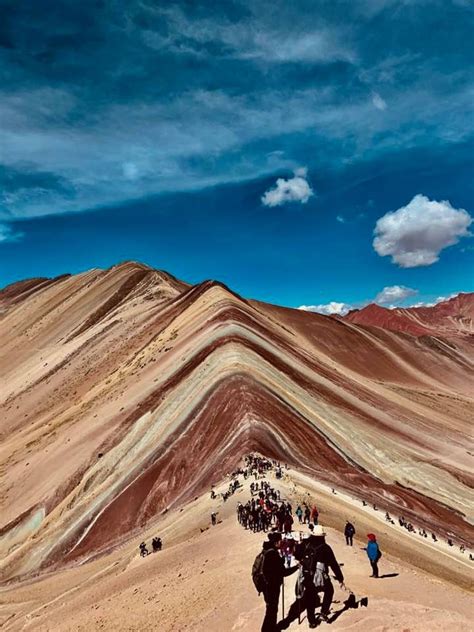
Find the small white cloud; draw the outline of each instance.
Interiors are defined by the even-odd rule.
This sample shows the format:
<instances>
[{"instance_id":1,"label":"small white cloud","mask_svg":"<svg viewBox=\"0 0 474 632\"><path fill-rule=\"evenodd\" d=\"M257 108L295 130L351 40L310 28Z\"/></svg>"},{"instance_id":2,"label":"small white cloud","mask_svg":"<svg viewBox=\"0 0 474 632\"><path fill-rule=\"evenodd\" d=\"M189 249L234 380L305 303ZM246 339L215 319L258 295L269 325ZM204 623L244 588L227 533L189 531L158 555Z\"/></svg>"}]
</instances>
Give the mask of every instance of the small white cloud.
<instances>
[{"instance_id":1,"label":"small white cloud","mask_svg":"<svg viewBox=\"0 0 474 632\"><path fill-rule=\"evenodd\" d=\"M383 290L378 293L374 299L376 303L384 304L391 303L390 308L397 306L392 303L398 303L411 296L418 294L418 290L410 288L403 286L395 285L393 286L387 286L383 288Z\"/></svg>"},{"instance_id":2,"label":"small white cloud","mask_svg":"<svg viewBox=\"0 0 474 632\"><path fill-rule=\"evenodd\" d=\"M432 307L437 303L433 302L426 302L420 301L418 302L413 304L409 306L411 308L428 307Z\"/></svg>"},{"instance_id":3,"label":"small white cloud","mask_svg":"<svg viewBox=\"0 0 474 632\"><path fill-rule=\"evenodd\" d=\"M472 218L466 210L453 208L449 201L431 201L426 196L419 194L413 198L409 204L385 215L378 220L374 232L375 236L373 246L376 252L381 256L392 256L392 262L404 268L409 268L430 265L438 261L441 250L458 242L461 237L470 235L468 228L472 222Z\"/></svg>"},{"instance_id":4,"label":"small white cloud","mask_svg":"<svg viewBox=\"0 0 474 632\"><path fill-rule=\"evenodd\" d=\"M132 162L127 162L122 165L123 173L126 179L129 180L137 180L139 176L139 170L136 164Z\"/></svg>"},{"instance_id":5,"label":"small white cloud","mask_svg":"<svg viewBox=\"0 0 474 632\"><path fill-rule=\"evenodd\" d=\"M290 202L299 202L305 204L314 193L307 180L307 167L302 167L294 170L294 177L287 180L280 178L277 179L275 187L265 192L261 199L262 203L266 206L272 207L281 205Z\"/></svg>"},{"instance_id":6,"label":"small white cloud","mask_svg":"<svg viewBox=\"0 0 474 632\"><path fill-rule=\"evenodd\" d=\"M13 230L9 225L4 223L0 223L0 243L13 242L20 240L23 236L23 232Z\"/></svg>"},{"instance_id":7,"label":"small white cloud","mask_svg":"<svg viewBox=\"0 0 474 632\"><path fill-rule=\"evenodd\" d=\"M336 220L340 223L345 223L345 220L343 216L339 215L337 215Z\"/></svg>"},{"instance_id":8,"label":"small white cloud","mask_svg":"<svg viewBox=\"0 0 474 632\"><path fill-rule=\"evenodd\" d=\"M333 301L327 304L315 305L303 305L297 308L304 311L315 312L327 315L332 315L336 314L340 315L344 315L353 308L351 305L344 303Z\"/></svg>"},{"instance_id":9,"label":"small white cloud","mask_svg":"<svg viewBox=\"0 0 474 632\"><path fill-rule=\"evenodd\" d=\"M379 110L383 111L387 109L387 104L385 100L377 93L372 94L372 102L375 108Z\"/></svg>"}]
</instances>

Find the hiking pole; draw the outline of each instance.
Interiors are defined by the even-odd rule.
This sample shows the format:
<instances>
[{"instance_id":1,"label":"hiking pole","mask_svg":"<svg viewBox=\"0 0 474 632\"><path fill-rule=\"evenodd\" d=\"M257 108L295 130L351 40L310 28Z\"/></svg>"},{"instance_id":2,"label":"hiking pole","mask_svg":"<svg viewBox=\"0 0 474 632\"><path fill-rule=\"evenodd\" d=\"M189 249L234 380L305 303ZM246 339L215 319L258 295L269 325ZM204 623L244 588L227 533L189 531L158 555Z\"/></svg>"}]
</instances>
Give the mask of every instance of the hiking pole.
<instances>
[{"instance_id":1,"label":"hiking pole","mask_svg":"<svg viewBox=\"0 0 474 632\"><path fill-rule=\"evenodd\" d=\"M282 589L282 618L283 620L285 616L284 611L284 578L283 576Z\"/></svg>"}]
</instances>

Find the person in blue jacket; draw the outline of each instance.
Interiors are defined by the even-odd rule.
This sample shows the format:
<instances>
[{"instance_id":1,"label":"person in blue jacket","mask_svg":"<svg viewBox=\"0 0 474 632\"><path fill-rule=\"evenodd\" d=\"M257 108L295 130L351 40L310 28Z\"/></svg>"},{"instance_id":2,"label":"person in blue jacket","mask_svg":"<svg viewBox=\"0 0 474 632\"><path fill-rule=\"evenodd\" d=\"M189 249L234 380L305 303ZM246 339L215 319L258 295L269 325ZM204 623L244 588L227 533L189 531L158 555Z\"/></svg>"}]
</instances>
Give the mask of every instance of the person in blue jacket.
<instances>
[{"instance_id":1,"label":"person in blue jacket","mask_svg":"<svg viewBox=\"0 0 474 632\"><path fill-rule=\"evenodd\" d=\"M372 573L371 577L377 578L379 577L378 570L378 562L382 554L380 550L374 534L371 533L367 534L368 541L366 549L367 553L372 569Z\"/></svg>"}]
</instances>

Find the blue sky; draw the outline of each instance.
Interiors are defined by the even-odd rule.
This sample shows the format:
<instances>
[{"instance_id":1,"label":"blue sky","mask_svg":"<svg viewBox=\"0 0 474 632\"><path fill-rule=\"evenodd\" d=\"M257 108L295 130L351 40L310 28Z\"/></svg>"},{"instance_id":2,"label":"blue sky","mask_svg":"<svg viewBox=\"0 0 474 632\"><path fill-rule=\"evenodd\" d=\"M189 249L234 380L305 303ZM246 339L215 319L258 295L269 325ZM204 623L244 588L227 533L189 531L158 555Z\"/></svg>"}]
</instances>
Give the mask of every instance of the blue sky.
<instances>
[{"instance_id":1,"label":"blue sky","mask_svg":"<svg viewBox=\"0 0 474 632\"><path fill-rule=\"evenodd\" d=\"M414 304L474 289L474 242L470 234L473 209L473 4L464 0L390 0L265 2L160 2L148 0L21 3L3 0L0 39L0 285L29 276L48 276L137 259L192 282L216 277L242 294L288 306L312 306L320 311L338 311L376 299L383 304Z\"/></svg>"}]
</instances>

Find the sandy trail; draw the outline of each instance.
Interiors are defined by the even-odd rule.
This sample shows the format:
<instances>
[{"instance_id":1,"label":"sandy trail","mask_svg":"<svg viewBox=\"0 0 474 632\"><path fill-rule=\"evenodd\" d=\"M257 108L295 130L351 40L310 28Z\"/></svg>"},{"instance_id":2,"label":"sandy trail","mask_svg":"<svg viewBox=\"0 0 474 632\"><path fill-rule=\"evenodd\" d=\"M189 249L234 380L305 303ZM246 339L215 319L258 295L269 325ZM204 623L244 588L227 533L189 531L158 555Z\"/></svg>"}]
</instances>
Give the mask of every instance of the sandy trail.
<instances>
[{"instance_id":1,"label":"sandy trail","mask_svg":"<svg viewBox=\"0 0 474 632\"><path fill-rule=\"evenodd\" d=\"M0 593L2 627L6 630L71 631L109 630L120 631L227 631L258 632L264 612L263 598L257 596L250 577L252 562L260 547L265 535L249 533L239 525L235 517L236 504L249 498L249 482L225 503L220 500L212 501L207 494L176 511L163 516L153 531L149 530L103 558L46 575L39 580L4 588ZM357 531L353 548L346 546L340 530L329 527L327 539L343 567L346 582L358 597L368 596L368 608L342 611L346 595L337 585L332 610L335 619L330 629L358 631L367 630L412 632L470 630L474 604L471 593L452 582L458 580L466 589L472 575L472 567L453 552L427 546L423 541L383 522L383 513L360 507L351 499L291 470L283 481L271 480L292 503L305 497L313 499L321 510L320 520L326 525L339 525L346 516L354 520ZM366 531L369 527L377 533L384 554L380 566L383 579L369 579L370 569L364 549ZM164 550L142 560L137 554L137 543L158 533L164 540ZM285 610L293 599L294 581L293 575L285 581ZM438 577L419 570L431 558ZM209 517L212 510L218 510L219 525L209 528ZM309 630L305 619L300 626L295 622L289 629ZM228 484L224 481L217 490L224 490Z\"/></svg>"}]
</instances>

